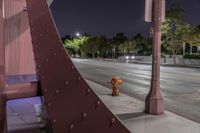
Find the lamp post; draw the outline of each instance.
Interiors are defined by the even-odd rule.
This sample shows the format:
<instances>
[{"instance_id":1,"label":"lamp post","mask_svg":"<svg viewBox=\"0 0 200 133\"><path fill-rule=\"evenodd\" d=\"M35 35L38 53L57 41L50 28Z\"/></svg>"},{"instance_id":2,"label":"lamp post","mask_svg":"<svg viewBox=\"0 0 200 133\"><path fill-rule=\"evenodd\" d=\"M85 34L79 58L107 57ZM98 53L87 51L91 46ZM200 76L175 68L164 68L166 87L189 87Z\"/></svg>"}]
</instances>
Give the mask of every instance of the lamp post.
<instances>
[{"instance_id":1,"label":"lamp post","mask_svg":"<svg viewBox=\"0 0 200 133\"><path fill-rule=\"evenodd\" d=\"M149 33L150 39L150 43L153 43L153 36L154 30L151 24L150 29L150 35ZM150 51L150 55L152 55L152 48L151 46L149 53Z\"/></svg>"},{"instance_id":2,"label":"lamp post","mask_svg":"<svg viewBox=\"0 0 200 133\"><path fill-rule=\"evenodd\" d=\"M153 42L152 59L152 71L151 82L151 86L150 91L145 100L145 112L156 115L161 114L164 112L163 102L163 98L160 91L160 58L161 40L161 31L162 15L163 11L162 8L164 8L163 5L163 0L154 0L153 3L153 17L154 27Z\"/></svg>"}]
</instances>

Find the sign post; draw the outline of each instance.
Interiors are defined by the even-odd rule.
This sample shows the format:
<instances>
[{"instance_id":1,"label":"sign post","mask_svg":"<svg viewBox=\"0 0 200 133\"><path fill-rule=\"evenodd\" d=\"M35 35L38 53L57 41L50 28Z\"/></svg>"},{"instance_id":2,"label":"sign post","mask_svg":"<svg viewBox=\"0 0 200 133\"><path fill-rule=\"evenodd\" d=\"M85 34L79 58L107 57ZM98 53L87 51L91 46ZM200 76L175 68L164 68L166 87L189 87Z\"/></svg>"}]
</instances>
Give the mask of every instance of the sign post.
<instances>
[{"instance_id":1,"label":"sign post","mask_svg":"<svg viewBox=\"0 0 200 133\"><path fill-rule=\"evenodd\" d=\"M152 66L151 85L150 91L145 100L145 112L147 113L156 115L161 114L164 112L163 102L163 98L160 91L160 60L161 42L161 24L164 19L163 18L163 0L156 0L150 1L152 0L145 0L150 2L146 2L146 4L153 4L149 6L146 5L146 7L151 7L154 9L148 9L149 11L153 11L153 13L149 13L153 16L144 15L149 17L147 17L148 22L151 20L153 20L154 28L153 39L153 43ZM154 19L149 19L152 18Z\"/></svg>"}]
</instances>

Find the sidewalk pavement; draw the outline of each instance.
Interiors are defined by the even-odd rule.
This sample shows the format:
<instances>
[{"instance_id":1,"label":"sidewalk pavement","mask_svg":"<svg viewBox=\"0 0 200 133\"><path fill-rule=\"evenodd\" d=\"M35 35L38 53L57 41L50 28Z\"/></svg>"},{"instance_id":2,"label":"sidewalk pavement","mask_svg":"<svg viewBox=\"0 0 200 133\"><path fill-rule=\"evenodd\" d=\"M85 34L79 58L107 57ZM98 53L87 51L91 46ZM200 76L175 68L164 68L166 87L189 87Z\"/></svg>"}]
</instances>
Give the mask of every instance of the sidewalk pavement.
<instances>
[{"instance_id":1,"label":"sidewalk pavement","mask_svg":"<svg viewBox=\"0 0 200 133\"><path fill-rule=\"evenodd\" d=\"M90 81L87 81L89 84L98 95L101 99L113 113L117 115L119 118L129 130L133 133L200 133L200 124L177 115L173 113L167 111L162 115L157 116L145 114L143 111L144 111L144 102L140 101L136 99L123 94L117 97L112 97L111 94L111 89L109 89L105 87Z\"/></svg>"},{"instance_id":2,"label":"sidewalk pavement","mask_svg":"<svg viewBox=\"0 0 200 133\"><path fill-rule=\"evenodd\" d=\"M16 100L12 100L7 102L7 119L8 129L8 133L45 133L43 126L44 125L36 115L35 108L34 106L40 104L41 102L40 97L35 97L33 98L29 98Z\"/></svg>"},{"instance_id":3,"label":"sidewalk pavement","mask_svg":"<svg viewBox=\"0 0 200 133\"><path fill-rule=\"evenodd\" d=\"M145 114L144 112L144 102L140 101L136 99L123 94L117 97L112 97L111 93L111 89L105 87L95 83L87 80L88 83L111 111L118 116L118 117L124 124L132 133L200 133L200 124L177 115L173 113L167 111L162 115L157 116ZM43 124L37 118L34 106L41 103L39 96L34 98L23 99L10 101L7 104L8 128L9 133L45 133L44 129L41 128Z\"/></svg>"}]
</instances>

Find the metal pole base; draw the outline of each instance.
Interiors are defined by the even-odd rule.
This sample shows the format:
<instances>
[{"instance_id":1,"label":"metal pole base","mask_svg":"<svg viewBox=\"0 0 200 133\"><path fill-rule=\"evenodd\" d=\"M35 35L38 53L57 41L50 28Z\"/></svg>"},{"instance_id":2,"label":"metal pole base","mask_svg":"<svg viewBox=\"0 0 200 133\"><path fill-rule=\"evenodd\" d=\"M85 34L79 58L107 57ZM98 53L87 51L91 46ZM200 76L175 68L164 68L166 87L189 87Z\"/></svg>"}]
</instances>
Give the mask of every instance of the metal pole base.
<instances>
[{"instance_id":1,"label":"metal pole base","mask_svg":"<svg viewBox=\"0 0 200 133\"><path fill-rule=\"evenodd\" d=\"M145 101L145 112L151 114L156 115L160 115L164 113L163 98L157 99L151 99L151 98L147 96L146 100Z\"/></svg>"}]
</instances>

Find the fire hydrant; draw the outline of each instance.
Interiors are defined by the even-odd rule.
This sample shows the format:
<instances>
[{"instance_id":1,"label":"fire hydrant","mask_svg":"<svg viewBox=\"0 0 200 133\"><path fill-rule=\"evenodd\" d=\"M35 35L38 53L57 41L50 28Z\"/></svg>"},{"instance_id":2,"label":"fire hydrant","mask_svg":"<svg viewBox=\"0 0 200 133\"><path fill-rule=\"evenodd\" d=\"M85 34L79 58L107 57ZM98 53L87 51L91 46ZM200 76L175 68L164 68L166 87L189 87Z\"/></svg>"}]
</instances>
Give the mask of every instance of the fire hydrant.
<instances>
[{"instance_id":1,"label":"fire hydrant","mask_svg":"<svg viewBox=\"0 0 200 133\"><path fill-rule=\"evenodd\" d=\"M119 86L124 82L118 77L113 77L111 81L112 89L112 96L119 96Z\"/></svg>"}]
</instances>

